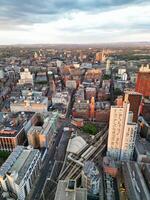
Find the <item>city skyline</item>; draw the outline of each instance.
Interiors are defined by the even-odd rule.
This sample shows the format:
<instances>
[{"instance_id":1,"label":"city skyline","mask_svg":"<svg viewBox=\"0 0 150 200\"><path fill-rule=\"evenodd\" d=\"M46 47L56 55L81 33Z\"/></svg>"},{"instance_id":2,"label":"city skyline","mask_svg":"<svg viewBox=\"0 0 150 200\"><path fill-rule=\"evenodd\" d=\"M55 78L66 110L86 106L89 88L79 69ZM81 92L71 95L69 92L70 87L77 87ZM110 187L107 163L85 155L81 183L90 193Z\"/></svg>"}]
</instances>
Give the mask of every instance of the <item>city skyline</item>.
<instances>
[{"instance_id":1,"label":"city skyline","mask_svg":"<svg viewBox=\"0 0 150 200\"><path fill-rule=\"evenodd\" d=\"M100 0L94 1L88 0L80 0L76 1L62 0L49 1L43 0L42 2L38 0L36 2L31 0L23 1L0 0L1 5L0 8L0 45L11 44L42 44L74 43L79 44L90 43L133 42L150 41L149 31L150 17L149 8L150 10L150 2L147 0L132 0L124 1Z\"/></svg>"}]
</instances>

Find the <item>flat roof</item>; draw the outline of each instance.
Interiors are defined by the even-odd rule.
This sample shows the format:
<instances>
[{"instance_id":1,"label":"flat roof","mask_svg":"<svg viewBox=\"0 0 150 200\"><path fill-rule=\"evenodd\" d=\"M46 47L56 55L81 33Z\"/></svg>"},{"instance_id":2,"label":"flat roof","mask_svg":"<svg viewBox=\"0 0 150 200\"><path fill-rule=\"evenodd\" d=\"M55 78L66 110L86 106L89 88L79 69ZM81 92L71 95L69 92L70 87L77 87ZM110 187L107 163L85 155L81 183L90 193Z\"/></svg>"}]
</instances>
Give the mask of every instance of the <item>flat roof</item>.
<instances>
[{"instance_id":1,"label":"flat roof","mask_svg":"<svg viewBox=\"0 0 150 200\"><path fill-rule=\"evenodd\" d=\"M31 164L31 163L35 157L35 155L40 151L36 149L32 149L27 151L29 151L29 153L24 163L20 169L18 173L18 176L16 182L17 184L21 184L20 183L24 177L28 169Z\"/></svg>"},{"instance_id":2,"label":"flat roof","mask_svg":"<svg viewBox=\"0 0 150 200\"><path fill-rule=\"evenodd\" d=\"M23 151L18 158L14 164L9 171L12 173L13 171L18 172L19 172L20 168L21 169L25 162L30 153L30 151L28 150L23 150Z\"/></svg>"},{"instance_id":3,"label":"flat roof","mask_svg":"<svg viewBox=\"0 0 150 200\"><path fill-rule=\"evenodd\" d=\"M34 114L34 112L19 112L13 113L15 112L8 113L0 112L0 137L15 137L19 132L32 117Z\"/></svg>"},{"instance_id":4,"label":"flat roof","mask_svg":"<svg viewBox=\"0 0 150 200\"><path fill-rule=\"evenodd\" d=\"M146 155L147 154L149 154L150 156L150 144L146 139L140 138L142 139L137 138L135 143L135 147L138 152L138 153Z\"/></svg>"},{"instance_id":5,"label":"flat roof","mask_svg":"<svg viewBox=\"0 0 150 200\"><path fill-rule=\"evenodd\" d=\"M7 159L0 168L0 176L3 177L9 170L13 165L19 156L22 152L24 148L23 146L17 146L9 156Z\"/></svg>"}]
</instances>

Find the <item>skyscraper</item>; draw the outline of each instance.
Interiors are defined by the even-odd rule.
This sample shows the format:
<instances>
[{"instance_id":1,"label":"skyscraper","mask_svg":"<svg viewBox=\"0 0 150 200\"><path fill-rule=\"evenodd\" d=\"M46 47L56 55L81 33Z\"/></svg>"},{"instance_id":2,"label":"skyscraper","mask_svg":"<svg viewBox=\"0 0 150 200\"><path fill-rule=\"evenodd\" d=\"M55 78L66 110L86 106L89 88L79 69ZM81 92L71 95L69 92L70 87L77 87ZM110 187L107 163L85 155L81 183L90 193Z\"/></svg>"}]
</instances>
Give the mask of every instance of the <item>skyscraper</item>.
<instances>
[{"instance_id":1,"label":"skyscraper","mask_svg":"<svg viewBox=\"0 0 150 200\"><path fill-rule=\"evenodd\" d=\"M125 93L125 97L124 97L126 100L127 98L130 104L130 111L134 112L133 113L133 122L137 122L139 114L140 114L141 106L142 99L142 95L143 94L132 91L126 91Z\"/></svg>"},{"instance_id":2,"label":"skyscraper","mask_svg":"<svg viewBox=\"0 0 150 200\"><path fill-rule=\"evenodd\" d=\"M130 107L130 104L126 98L122 104L123 105L112 106L111 109L109 127L108 143L107 148L107 155L117 160L128 160L132 159L133 152L134 148L135 139L137 131L137 124L133 122L132 121L133 117L133 113L129 111Z\"/></svg>"},{"instance_id":3,"label":"skyscraper","mask_svg":"<svg viewBox=\"0 0 150 200\"><path fill-rule=\"evenodd\" d=\"M137 76L136 87L136 92L142 93L144 97L150 96L150 65L147 64L146 66L142 65L139 71Z\"/></svg>"}]
</instances>

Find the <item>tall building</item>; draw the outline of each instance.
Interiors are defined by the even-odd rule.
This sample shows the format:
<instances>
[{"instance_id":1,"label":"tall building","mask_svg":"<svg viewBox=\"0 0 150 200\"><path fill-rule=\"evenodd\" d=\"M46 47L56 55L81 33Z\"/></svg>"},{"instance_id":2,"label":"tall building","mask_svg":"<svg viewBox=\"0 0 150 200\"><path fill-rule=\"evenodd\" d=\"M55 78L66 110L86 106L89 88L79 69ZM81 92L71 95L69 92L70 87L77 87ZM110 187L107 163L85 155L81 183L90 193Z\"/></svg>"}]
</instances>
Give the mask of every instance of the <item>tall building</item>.
<instances>
[{"instance_id":1,"label":"tall building","mask_svg":"<svg viewBox=\"0 0 150 200\"><path fill-rule=\"evenodd\" d=\"M133 113L133 122L137 122L139 114L140 114L142 99L142 95L143 94L132 91L126 91L125 93L125 97L124 97L126 100L127 98L130 104L130 111L134 112Z\"/></svg>"},{"instance_id":2,"label":"tall building","mask_svg":"<svg viewBox=\"0 0 150 200\"><path fill-rule=\"evenodd\" d=\"M91 98L90 109L90 118L93 119L95 118L95 101L94 97Z\"/></svg>"},{"instance_id":3,"label":"tall building","mask_svg":"<svg viewBox=\"0 0 150 200\"><path fill-rule=\"evenodd\" d=\"M29 193L34 183L38 173L40 169L41 161L41 155L39 150L30 148L28 147L26 148L22 146L17 146L14 150L10 155L4 164L1 166L0 171L0 181L2 189L6 192L10 192L16 195L16 199L20 200L24 200Z\"/></svg>"},{"instance_id":4,"label":"tall building","mask_svg":"<svg viewBox=\"0 0 150 200\"><path fill-rule=\"evenodd\" d=\"M111 62L108 58L106 64L106 74L109 75L110 73Z\"/></svg>"},{"instance_id":5,"label":"tall building","mask_svg":"<svg viewBox=\"0 0 150 200\"><path fill-rule=\"evenodd\" d=\"M0 79L3 79L5 75L4 70L2 69L0 69Z\"/></svg>"},{"instance_id":6,"label":"tall building","mask_svg":"<svg viewBox=\"0 0 150 200\"><path fill-rule=\"evenodd\" d=\"M109 125L109 130L108 141L107 152L108 156L109 156L117 160L128 160L132 159L135 142L135 139L137 131L137 124L133 122L132 121L133 117L133 113L129 111L130 107L130 103L125 99L122 106L118 105L116 106L112 106L111 109Z\"/></svg>"},{"instance_id":7,"label":"tall building","mask_svg":"<svg viewBox=\"0 0 150 200\"><path fill-rule=\"evenodd\" d=\"M137 76L136 87L136 92L142 93L144 97L146 97L150 96L150 66L148 63L146 66L142 65L139 71Z\"/></svg>"},{"instance_id":8,"label":"tall building","mask_svg":"<svg viewBox=\"0 0 150 200\"><path fill-rule=\"evenodd\" d=\"M29 70L28 68L25 68L23 72L20 72L20 79L18 83L19 85L28 84L32 84L33 86L33 76Z\"/></svg>"}]
</instances>

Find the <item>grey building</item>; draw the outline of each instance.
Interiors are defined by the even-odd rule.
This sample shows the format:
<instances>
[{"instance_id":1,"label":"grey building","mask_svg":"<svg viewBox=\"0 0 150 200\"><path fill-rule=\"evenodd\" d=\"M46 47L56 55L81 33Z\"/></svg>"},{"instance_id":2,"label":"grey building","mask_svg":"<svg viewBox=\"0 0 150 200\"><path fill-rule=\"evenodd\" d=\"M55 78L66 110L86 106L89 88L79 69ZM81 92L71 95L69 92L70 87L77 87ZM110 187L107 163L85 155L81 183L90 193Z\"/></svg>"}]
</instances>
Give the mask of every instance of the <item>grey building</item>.
<instances>
[{"instance_id":1,"label":"grey building","mask_svg":"<svg viewBox=\"0 0 150 200\"><path fill-rule=\"evenodd\" d=\"M18 200L24 200L27 195L28 195L35 180L37 175L40 168L41 158L40 151L36 149L33 149L28 147L26 148L22 146L17 146L14 150L10 155L4 164L1 166L0 171L0 183L3 190L4 191L9 192L14 194Z\"/></svg>"},{"instance_id":2,"label":"grey building","mask_svg":"<svg viewBox=\"0 0 150 200\"><path fill-rule=\"evenodd\" d=\"M72 180L60 180L58 184L56 193L55 198L55 200L87 200L87 189L85 188L77 188L76 183L76 181Z\"/></svg>"}]
</instances>

